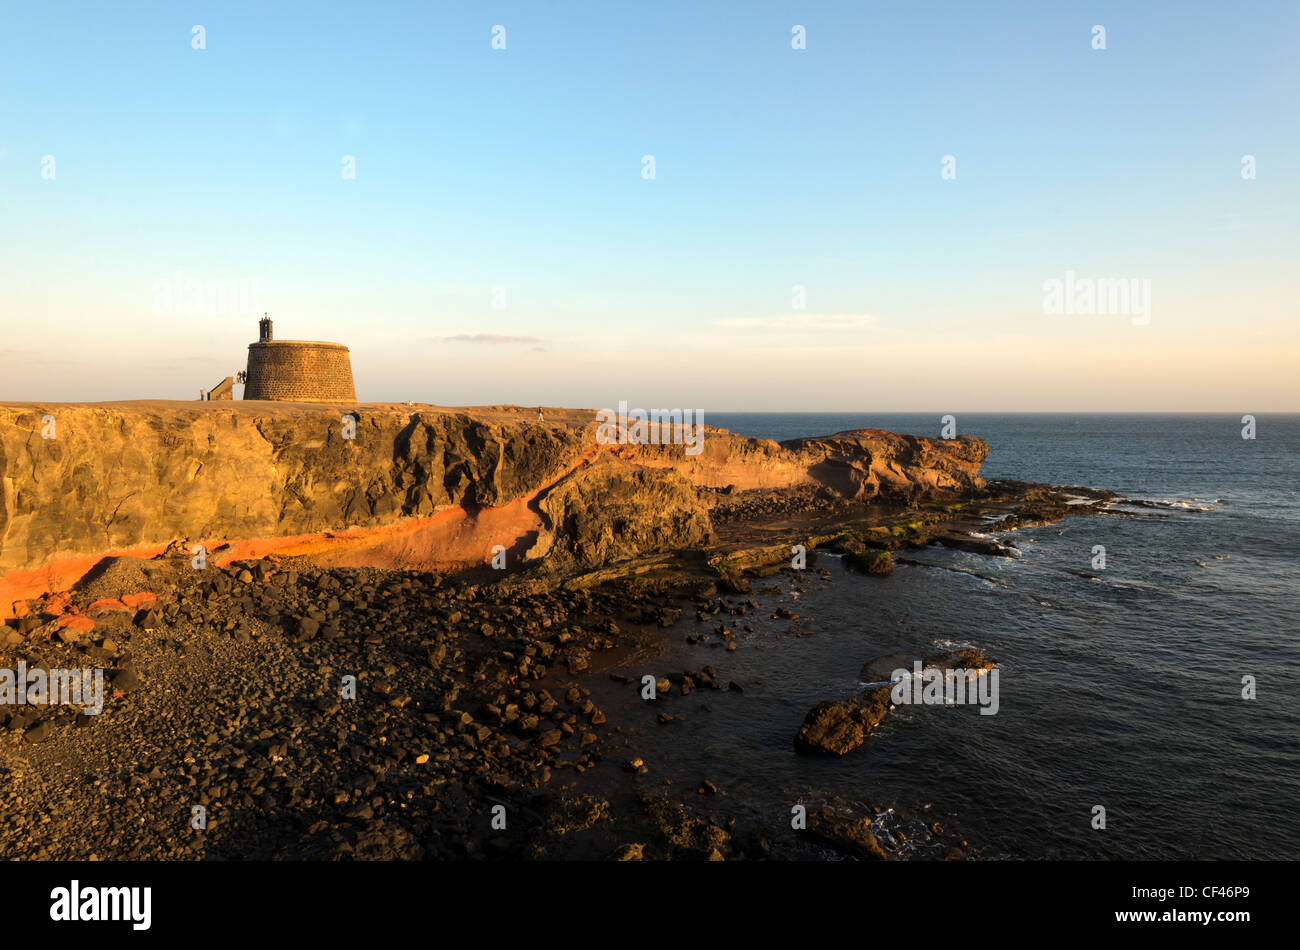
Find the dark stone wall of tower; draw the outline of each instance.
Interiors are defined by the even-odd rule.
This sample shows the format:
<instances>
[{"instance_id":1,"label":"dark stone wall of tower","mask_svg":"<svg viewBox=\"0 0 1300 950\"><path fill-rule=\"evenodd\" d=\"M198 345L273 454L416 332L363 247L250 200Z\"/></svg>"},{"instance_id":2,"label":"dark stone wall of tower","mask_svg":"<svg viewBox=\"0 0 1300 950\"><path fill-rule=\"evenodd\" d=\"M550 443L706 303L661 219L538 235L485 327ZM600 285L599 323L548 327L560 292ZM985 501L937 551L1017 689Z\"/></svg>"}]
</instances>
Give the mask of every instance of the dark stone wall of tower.
<instances>
[{"instance_id":1,"label":"dark stone wall of tower","mask_svg":"<svg viewBox=\"0 0 1300 950\"><path fill-rule=\"evenodd\" d=\"M348 348L340 344L298 341L275 341L249 344L244 400L356 403L356 398Z\"/></svg>"}]
</instances>

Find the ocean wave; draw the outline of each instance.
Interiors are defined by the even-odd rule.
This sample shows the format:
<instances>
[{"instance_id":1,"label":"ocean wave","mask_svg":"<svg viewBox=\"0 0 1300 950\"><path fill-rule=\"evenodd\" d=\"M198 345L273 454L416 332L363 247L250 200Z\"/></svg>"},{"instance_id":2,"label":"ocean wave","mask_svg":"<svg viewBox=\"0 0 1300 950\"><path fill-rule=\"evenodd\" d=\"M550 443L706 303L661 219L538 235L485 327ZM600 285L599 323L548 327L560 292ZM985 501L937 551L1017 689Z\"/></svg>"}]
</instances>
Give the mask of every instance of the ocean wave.
<instances>
[{"instance_id":1,"label":"ocean wave","mask_svg":"<svg viewBox=\"0 0 1300 950\"><path fill-rule=\"evenodd\" d=\"M960 575L978 580L982 585L997 588L1010 588L1011 585L1000 579L971 571L943 565L918 561L908 558L899 557L894 560L897 565L903 567L920 567Z\"/></svg>"},{"instance_id":2,"label":"ocean wave","mask_svg":"<svg viewBox=\"0 0 1300 950\"><path fill-rule=\"evenodd\" d=\"M1118 498L1105 504L1100 511L1113 515L1141 516L1156 513L1163 515L1173 515L1173 513L1200 513L1214 511L1224 500L1220 498Z\"/></svg>"},{"instance_id":3,"label":"ocean wave","mask_svg":"<svg viewBox=\"0 0 1300 950\"><path fill-rule=\"evenodd\" d=\"M1164 511L1208 512L1215 510L1216 506L1223 503L1223 499L1203 499L1199 498L1181 499L1161 499L1121 498L1109 503L1105 506L1106 510L1117 510L1121 511L1127 508Z\"/></svg>"},{"instance_id":4,"label":"ocean wave","mask_svg":"<svg viewBox=\"0 0 1300 950\"><path fill-rule=\"evenodd\" d=\"M935 647L940 650L954 651L977 648L975 644L968 640L936 639L932 641Z\"/></svg>"}]
</instances>

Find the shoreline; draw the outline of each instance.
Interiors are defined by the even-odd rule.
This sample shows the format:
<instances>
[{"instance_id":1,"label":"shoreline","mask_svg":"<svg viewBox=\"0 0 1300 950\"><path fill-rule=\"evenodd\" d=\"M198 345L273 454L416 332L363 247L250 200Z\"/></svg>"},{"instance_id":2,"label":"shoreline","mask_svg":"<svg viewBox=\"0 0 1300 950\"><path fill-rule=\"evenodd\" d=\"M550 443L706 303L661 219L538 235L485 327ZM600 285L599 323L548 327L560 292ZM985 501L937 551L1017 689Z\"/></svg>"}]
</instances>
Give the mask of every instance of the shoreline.
<instances>
[{"instance_id":1,"label":"shoreline","mask_svg":"<svg viewBox=\"0 0 1300 950\"><path fill-rule=\"evenodd\" d=\"M772 600L762 581L779 573L798 586L803 575L771 557L795 531L818 531L811 556L862 556L870 539L895 552L960 541L952 526L973 521L970 511L902 509L883 533L879 511L853 525L823 510L750 529L749 506L740 503L733 519L720 518L719 535L731 545L720 561L659 558L584 585L582 575L544 589L507 577L483 584L484 570L454 574L316 565L309 556L234 559L196 573L185 555L113 559L66 598L47 596L30 604L27 634L0 650L0 665L103 666L109 687L106 711L96 718L46 710L5 710L2 766L8 773L5 804L15 819L0 835L7 854L30 858L117 858L684 859L979 857L981 846L928 833L917 816L855 812L832 803L810 803L807 832L794 847L744 814L745 798L733 799L741 818L700 808L736 794L701 777L699 789L663 789L654 784L656 772L626 755L629 724L591 698L634 657L659 680L662 725L670 728L685 691L723 702L744 697L745 685L727 673L736 632L712 630L719 615L740 617ZM1048 486L1014 486L1023 504L1008 502L1012 487L996 485L979 508L1028 526L1081 511ZM718 659L699 670L666 671L652 660L687 629L686 639L715 646ZM89 795L115 802L113 826L83 820ZM88 636L69 635L58 617L94 617ZM1004 545L970 537L976 554L1007 556ZM343 675L357 676L357 699L334 698ZM147 590L158 598L122 611L113 606ZM207 830L188 827L194 804L207 810ZM129 843L113 830L124 823L140 830ZM492 828L494 806L505 807L505 829Z\"/></svg>"},{"instance_id":2,"label":"shoreline","mask_svg":"<svg viewBox=\"0 0 1300 950\"><path fill-rule=\"evenodd\" d=\"M792 838L750 813L754 802L699 775L697 788L667 787L630 741L648 701L660 728L747 696L739 655L780 574L793 589L829 574L815 559L834 554L863 584L882 583L908 552L936 545L997 559L1020 554L1006 533L1103 509L1118 497L1107 491L978 477L989 446L969 435L941 441L866 429L773 443L709 427L702 452L688 455L683 445L601 444L593 413L548 409L545 427L516 407L459 410L363 406L351 439L330 406L129 405L58 408L56 438L37 438L33 411L1 405L0 472L9 478L0 523L0 591L14 594L0 639L0 665L105 670L105 712L84 716L72 708L0 707L4 805L14 818L0 833L5 853L30 858L720 859L978 857L982 849L890 810L854 811L834 802L799 803ZM851 755L889 714L890 702L868 695L825 697L783 741L803 754ZM677 637L709 651L710 663L665 670L661 661ZM788 606L776 607L792 638L813 635ZM111 547L144 556L105 555L102 539L146 542ZM70 508L61 492L73 489L84 504Z\"/></svg>"}]
</instances>

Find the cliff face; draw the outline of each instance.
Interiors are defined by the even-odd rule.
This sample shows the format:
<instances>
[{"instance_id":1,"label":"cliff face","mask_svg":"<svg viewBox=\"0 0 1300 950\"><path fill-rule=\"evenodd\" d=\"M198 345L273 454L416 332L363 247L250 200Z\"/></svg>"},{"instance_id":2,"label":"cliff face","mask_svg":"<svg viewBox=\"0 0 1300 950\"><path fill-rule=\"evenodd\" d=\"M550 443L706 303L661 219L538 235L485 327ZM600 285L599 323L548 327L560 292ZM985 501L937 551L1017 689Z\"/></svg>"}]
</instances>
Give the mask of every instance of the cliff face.
<instances>
[{"instance_id":1,"label":"cliff face","mask_svg":"<svg viewBox=\"0 0 1300 950\"><path fill-rule=\"evenodd\" d=\"M251 550L321 549L329 539L345 546L358 564L373 556L418 566L482 564L497 543L522 559L555 558L583 569L644 553L699 544L710 532L706 488L778 490L821 485L849 499L972 492L983 485L977 474L988 448L976 438L937 442L870 430L780 444L710 429L698 456L686 455L683 446L599 445L594 412L548 410L544 424L531 412L508 406L463 410L377 405L357 407L355 427L339 408L298 404L143 402L65 405L0 404L0 579L52 587L109 553L154 553L177 539L213 546L259 538Z\"/></svg>"},{"instance_id":2,"label":"cliff face","mask_svg":"<svg viewBox=\"0 0 1300 950\"><path fill-rule=\"evenodd\" d=\"M47 412L0 407L0 572L40 566L53 560L186 538L238 538L294 535L359 526L377 526L455 505L491 506L506 503L558 476L581 453L581 439L569 431L483 424L465 415L359 410L354 438L346 438L343 415L339 410L301 406L268 408L220 407L195 403L166 406L54 406ZM44 416L53 416L52 438L42 437Z\"/></svg>"},{"instance_id":3,"label":"cliff face","mask_svg":"<svg viewBox=\"0 0 1300 950\"><path fill-rule=\"evenodd\" d=\"M529 559L550 558L556 570L591 570L632 557L672 547L698 546L707 540L711 531L708 511L691 482L674 470L648 469L621 460L611 459L585 467L568 475L538 500L545 525L527 555Z\"/></svg>"},{"instance_id":4,"label":"cliff face","mask_svg":"<svg viewBox=\"0 0 1300 950\"><path fill-rule=\"evenodd\" d=\"M828 437L798 439L783 443L784 450L806 459L811 477L849 498L873 498L880 494L919 497L946 493L963 494L980 485L979 470L988 453L988 445L981 440L966 436L949 440L936 440L896 434L880 430L859 430Z\"/></svg>"},{"instance_id":5,"label":"cliff face","mask_svg":"<svg viewBox=\"0 0 1300 950\"><path fill-rule=\"evenodd\" d=\"M848 431L822 437L797 439L779 443L770 440L749 438L718 429L709 429L702 451L696 456L684 455L681 446L639 446L630 453L642 465L674 468L697 485L740 490L793 488L805 485L822 485L849 499L871 499L881 495L903 498L947 493L962 494L983 487L978 472L989 451L986 442L966 435L950 440L935 440L871 429Z\"/></svg>"}]
</instances>

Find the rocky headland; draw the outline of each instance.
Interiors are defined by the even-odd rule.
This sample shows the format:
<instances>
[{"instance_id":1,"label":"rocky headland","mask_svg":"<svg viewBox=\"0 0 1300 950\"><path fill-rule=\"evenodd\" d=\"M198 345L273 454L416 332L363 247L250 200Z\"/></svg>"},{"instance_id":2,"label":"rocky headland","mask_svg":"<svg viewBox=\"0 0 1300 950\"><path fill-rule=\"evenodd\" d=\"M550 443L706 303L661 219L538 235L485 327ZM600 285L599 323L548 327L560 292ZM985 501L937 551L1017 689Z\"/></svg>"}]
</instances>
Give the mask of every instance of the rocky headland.
<instances>
[{"instance_id":1,"label":"rocky headland","mask_svg":"<svg viewBox=\"0 0 1300 950\"><path fill-rule=\"evenodd\" d=\"M718 618L754 610L753 579L781 571L796 584L818 551L839 553L853 569L883 578L912 551L937 543L998 557L1016 557L1014 545L985 536L1100 508L1109 493L1015 482L985 482L978 473L989 449L979 438L927 439L867 429L777 443L708 428L698 455L679 445L602 444L593 411L439 407L146 402L66 405L0 404L0 668L105 670L105 711L89 716L71 706L0 705L0 852L10 857L71 858L743 858L823 856L894 857L871 832L873 816L812 809L807 834L789 841L701 802L719 801L705 776L685 799L653 783L653 769L633 755L614 762L603 751L620 728L592 699L592 677L613 678L635 691L654 680L654 704L697 691L742 693L725 668L737 638ZM805 752L856 749L889 710L878 691L813 709L794 743ZM684 634L719 646L718 661L690 670L655 670L657 644ZM935 841L935 856L964 856L966 843Z\"/></svg>"}]
</instances>

